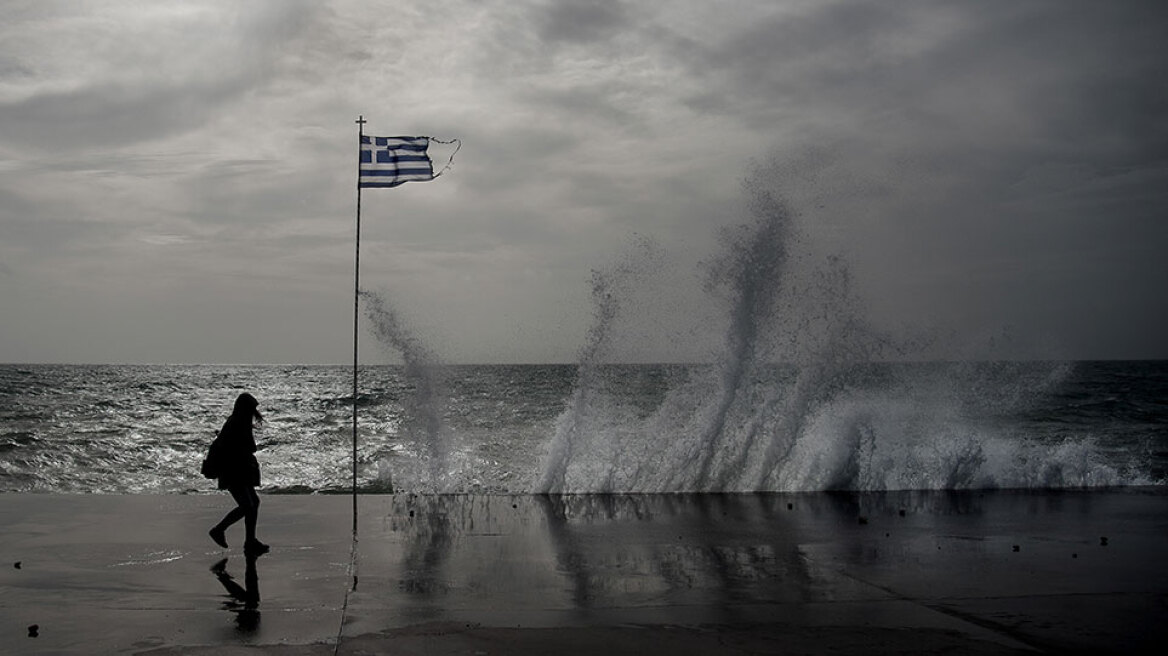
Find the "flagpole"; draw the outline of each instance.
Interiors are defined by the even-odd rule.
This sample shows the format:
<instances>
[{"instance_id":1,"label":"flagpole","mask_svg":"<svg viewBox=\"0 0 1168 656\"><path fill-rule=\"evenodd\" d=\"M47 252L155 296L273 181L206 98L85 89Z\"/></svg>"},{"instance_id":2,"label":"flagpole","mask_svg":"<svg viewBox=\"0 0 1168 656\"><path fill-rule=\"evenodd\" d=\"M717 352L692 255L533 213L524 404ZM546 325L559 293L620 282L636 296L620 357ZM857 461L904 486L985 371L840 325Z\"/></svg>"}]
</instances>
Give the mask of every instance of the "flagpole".
<instances>
[{"instance_id":1,"label":"flagpole","mask_svg":"<svg viewBox=\"0 0 1168 656\"><path fill-rule=\"evenodd\" d=\"M354 279L353 356L353 379L352 474L353 535L355 540L357 536L358 525L357 484L358 415L358 360L360 269L360 228L361 206L360 163L360 151L363 138L363 126L366 122L360 114L356 122L359 127L357 193L355 238Z\"/></svg>"}]
</instances>

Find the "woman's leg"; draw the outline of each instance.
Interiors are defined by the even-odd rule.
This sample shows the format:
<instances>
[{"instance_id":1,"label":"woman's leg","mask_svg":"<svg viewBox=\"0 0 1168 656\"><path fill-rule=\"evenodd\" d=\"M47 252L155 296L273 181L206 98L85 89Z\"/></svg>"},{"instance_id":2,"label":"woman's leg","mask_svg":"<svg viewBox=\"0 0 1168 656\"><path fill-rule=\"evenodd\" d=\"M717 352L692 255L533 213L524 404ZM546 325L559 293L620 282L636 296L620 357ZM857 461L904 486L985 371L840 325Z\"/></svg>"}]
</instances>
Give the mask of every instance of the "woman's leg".
<instances>
[{"instance_id":1,"label":"woman's leg","mask_svg":"<svg viewBox=\"0 0 1168 656\"><path fill-rule=\"evenodd\" d=\"M228 490L237 504L209 533L214 541L221 546L227 547L224 533L225 529L242 518L245 523L245 549L258 550L259 554L267 551L267 546L260 543L256 537L256 530L258 515L258 508L260 501L258 494L253 487L245 485L238 486L230 486Z\"/></svg>"},{"instance_id":2,"label":"woman's leg","mask_svg":"<svg viewBox=\"0 0 1168 656\"><path fill-rule=\"evenodd\" d=\"M213 541L224 548L228 547L226 540L225 533L226 529L241 519L246 518L247 513L245 508L239 502L239 498L233 488L231 491L233 498L237 501L237 506L227 513L220 522L210 529L209 534Z\"/></svg>"},{"instance_id":3,"label":"woman's leg","mask_svg":"<svg viewBox=\"0 0 1168 656\"><path fill-rule=\"evenodd\" d=\"M244 519L246 531L246 543L255 543L259 541L256 538L256 529L258 518L258 508L260 501L258 494L253 487L247 487L246 492L248 503Z\"/></svg>"},{"instance_id":4,"label":"woman's leg","mask_svg":"<svg viewBox=\"0 0 1168 656\"><path fill-rule=\"evenodd\" d=\"M245 510L238 506L237 507L228 512L215 528L217 531L221 532L241 519L245 518Z\"/></svg>"},{"instance_id":5,"label":"woman's leg","mask_svg":"<svg viewBox=\"0 0 1168 656\"><path fill-rule=\"evenodd\" d=\"M232 522L244 519L245 527L246 541L251 542L255 540L255 531L258 507L258 496L252 487L244 485L236 485L228 488L238 507L229 513L227 517L233 517Z\"/></svg>"}]
</instances>

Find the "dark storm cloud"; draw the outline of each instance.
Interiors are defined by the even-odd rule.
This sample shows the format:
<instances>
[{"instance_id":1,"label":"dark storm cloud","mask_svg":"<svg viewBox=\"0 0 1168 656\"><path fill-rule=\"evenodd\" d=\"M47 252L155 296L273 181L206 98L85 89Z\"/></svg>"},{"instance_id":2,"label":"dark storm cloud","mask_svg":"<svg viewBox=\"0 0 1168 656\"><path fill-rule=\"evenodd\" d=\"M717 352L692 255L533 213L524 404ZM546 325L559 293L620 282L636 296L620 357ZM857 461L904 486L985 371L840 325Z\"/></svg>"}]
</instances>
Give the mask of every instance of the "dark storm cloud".
<instances>
[{"instance_id":1,"label":"dark storm cloud","mask_svg":"<svg viewBox=\"0 0 1168 656\"><path fill-rule=\"evenodd\" d=\"M918 4L846 3L815 5L799 16L780 15L706 47L690 40L676 43L671 51L709 90L690 99L694 107L704 111L749 112L748 120L759 122L795 115L800 107L823 107L831 118L852 120L852 125L831 121L826 130L861 130L897 120L931 138L944 131L953 140L981 141L992 130L1025 132L1029 141L1078 152L1119 136L1131 147L1163 155L1164 135L1165 86L1152 82L1167 73L1165 51L1168 12L1158 3L1144 3L1134 12L1130 3L922 3ZM1008 138L991 146L1011 145Z\"/></svg>"},{"instance_id":2,"label":"dark storm cloud","mask_svg":"<svg viewBox=\"0 0 1168 656\"><path fill-rule=\"evenodd\" d=\"M702 92L689 99L689 103L702 110L761 115L755 120L768 121L785 107L833 97L837 101L860 97L869 105L884 97L895 97L901 81L889 78L889 67L897 63L895 55L878 47L874 40L904 30L905 23L894 9L881 3L831 3L794 15L783 14L764 18L715 43L704 43L691 38L678 37L665 41L674 59L687 67L689 74L702 81Z\"/></svg>"},{"instance_id":3,"label":"dark storm cloud","mask_svg":"<svg viewBox=\"0 0 1168 656\"><path fill-rule=\"evenodd\" d=\"M154 17L153 12L142 12L151 22L138 26L130 16L123 26L113 17L96 16L87 22L61 28L62 53L89 42L106 53L109 65L88 76L83 73L91 62L79 57L65 64L67 83L0 101L8 143L38 150L68 150L129 144L185 132L214 120L225 107L261 86L273 75L287 48L295 46L304 30L316 25L310 3L256 4L217 17L196 15L196 23L182 34L179 19ZM30 80L43 73L35 63L17 62L0 68L0 80ZM32 25L47 22L48 16L24 16ZM119 30L134 36L120 37Z\"/></svg>"},{"instance_id":4,"label":"dark storm cloud","mask_svg":"<svg viewBox=\"0 0 1168 656\"><path fill-rule=\"evenodd\" d=\"M14 130L9 143L45 150L117 145L154 139L165 135L183 132L206 122L223 102L246 90L249 81L239 79L232 87L219 84L193 88L185 84L167 88L142 89L115 85L39 95L19 102L0 105L0 111L5 114L5 123Z\"/></svg>"},{"instance_id":5,"label":"dark storm cloud","mask_svg":"<svg viewBox=\"0 0 1168 656\"><path fill-rule=\"evenodd\" d=\"M593 119L603 119L609 129L625 131L643 130L645 126L644 119L628 107L623 107L618 98L633 91L628 86L618 81L607 81L601 84L585 84L571 88L532 90L522 94L527 100L544 111L552 112L558 115L569 114L578 114Z\"/></svg>"},{"instance_id":6,"label":"dark storm cloud","mask_svg":"<svg viewBox=\"0 0 1168 656\"><path fill-rule=\"evenodd\" d=\"M63 251L70 252L90 249L97 250L108 241L123 236L127 230L106 224L77 218L74 212L68 216L35 216L30 214L23 217L15 216L7 217L0 228L0 236L10 243L17 243L26 248L40 252L42 256L55 256Z\"/></svg>"},{"instance_id":7,"label":"dark storm cloud","mask_svg":"<svg viewBox=\"0 0 1168 656\"><path fill-rule=\"evenodd\" d=\"M850 210L859 214L815 218L840 225L843 242L853 241L862 283L880 289L872 300L876 310L895 308L904 316L923 313L905 298L911 280L928 281L930 314L968 325L1025 325L1040 333L1060 336L1076 352L1107 353L1103 333L1129 336L1112 344L1113 352L1162 352L1156 333L1165 329L1164 281L1168 276L1159 246L1168 242L1168 224L1152 217L1168 216L1168 86L1156 83L1168 76L1168 23L1162 3L1069 3L890 4L835 4L761 22L713 45L676 40L671 50L708 89L687 100L694 111L734 115L763 131L794 122L803 127L802 143L828 143L850 177L885 189L880 200ZM1096 308L1107 308L1091 340L1069 326L1095 320ZM833 188L837 206L855 182Z\"/></svg>"},{"instance_id":8,"label":"dark storm cloud","mask_svg":"<svg viewBox=\"0 0 1168 656\"><path fill-rule=\"evenodd\" d=\"M572 2L553 2L548 5L541 17L537 15L536 22L542 39L549 42L593 42L607 39L627 23L628 17L624 4L618 0L580 0Z\"/></svg>"}]
</instances>

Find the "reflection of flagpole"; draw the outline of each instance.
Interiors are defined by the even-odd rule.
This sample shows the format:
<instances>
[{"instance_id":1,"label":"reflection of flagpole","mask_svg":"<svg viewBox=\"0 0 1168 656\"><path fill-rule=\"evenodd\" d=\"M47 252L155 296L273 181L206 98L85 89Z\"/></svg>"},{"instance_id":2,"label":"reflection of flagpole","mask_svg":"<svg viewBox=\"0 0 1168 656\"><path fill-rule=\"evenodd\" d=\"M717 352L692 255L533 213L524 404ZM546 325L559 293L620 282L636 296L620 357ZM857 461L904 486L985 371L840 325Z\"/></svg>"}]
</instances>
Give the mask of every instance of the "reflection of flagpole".
<instances>
[{"instance_id":1,"label":"reflection of flagpole","mask_svg":"<svg viewBox=\"0 0 1168 656\"><path fill-rule=\"evenodd\" d=\"M353 535L355 540L357 535L357 460L358 432L358 355L360 268L360 222L361 210L360 157L358 157L357 195L355 239L353 347L353 408L352 417L353 421L352 434L352 494L353 516ZM366 122L361 114L356 122L359 126L358 153L360 153L363 135L363 126Z\"/></svg>"}]
</instances>

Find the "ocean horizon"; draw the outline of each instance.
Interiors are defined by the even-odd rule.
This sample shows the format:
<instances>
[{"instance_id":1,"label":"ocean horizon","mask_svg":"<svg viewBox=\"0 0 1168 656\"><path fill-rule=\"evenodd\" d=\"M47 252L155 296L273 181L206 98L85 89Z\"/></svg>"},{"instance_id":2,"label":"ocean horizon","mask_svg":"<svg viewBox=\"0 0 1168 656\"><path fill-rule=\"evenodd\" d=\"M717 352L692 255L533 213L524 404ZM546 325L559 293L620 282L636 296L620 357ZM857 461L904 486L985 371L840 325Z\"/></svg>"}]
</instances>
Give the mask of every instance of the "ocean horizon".
<instances>
[{"instance_id":1,"label":"ocean horizon","mask_svg":"<svg viewBox=\"0 0 1168 656\"><path fill-rule=\"evenodd\" d=\"M872 491L916 489L1063 489L1164 484L1168 473L1168 361L1078 361L892 362L803 366L754 364L748 374L731 378L721 364L360 364L358 406L358 488L360 492L495 493L624 493ZM0 364L0 490L7 492L119 493L201 493L215 488L197 472L202 456L240 391L255 394L268 421L257 433L265 493L326 493L352 490L352 364Z\"/></svg>"}]
</instances>

